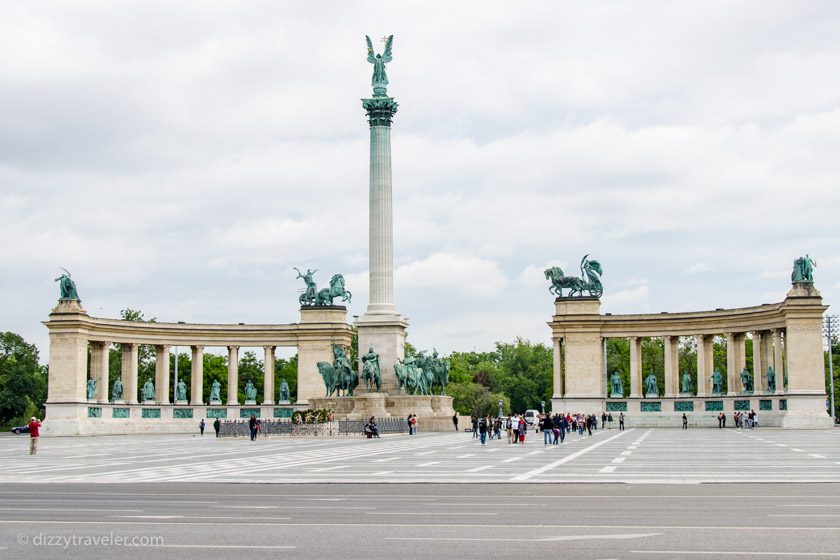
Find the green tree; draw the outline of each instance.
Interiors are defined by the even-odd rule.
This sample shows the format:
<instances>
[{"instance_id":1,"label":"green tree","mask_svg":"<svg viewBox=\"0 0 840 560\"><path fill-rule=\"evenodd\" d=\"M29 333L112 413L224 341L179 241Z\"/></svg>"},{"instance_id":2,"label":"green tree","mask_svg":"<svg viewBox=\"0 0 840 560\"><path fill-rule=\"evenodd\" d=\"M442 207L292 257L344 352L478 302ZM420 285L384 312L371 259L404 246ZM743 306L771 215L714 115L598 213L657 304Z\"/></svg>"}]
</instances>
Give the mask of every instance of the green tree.
<instances>
[{"instance_id":1,"label":"green tree","mask_svg":"<svg viewBox=\"0 0 840 560\"><path fill-rule=\"evenodd\" d=\"M11 424L21 424L33 415L43 418L43 407L47 393L47 368L39 365L37 348L32 344L27 343L21 336L11 332L3 332L0 336L0 425L5 427Z\"/></svg>"}]
</instances>

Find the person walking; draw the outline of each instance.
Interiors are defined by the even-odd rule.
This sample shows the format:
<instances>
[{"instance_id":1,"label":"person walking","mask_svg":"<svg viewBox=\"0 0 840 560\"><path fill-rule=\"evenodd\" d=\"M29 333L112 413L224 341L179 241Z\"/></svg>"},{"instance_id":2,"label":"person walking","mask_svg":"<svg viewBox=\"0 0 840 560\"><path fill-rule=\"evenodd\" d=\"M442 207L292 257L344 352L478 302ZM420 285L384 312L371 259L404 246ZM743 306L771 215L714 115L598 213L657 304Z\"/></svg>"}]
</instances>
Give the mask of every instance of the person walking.
<instances>
[{"instance_id":1,"label":"person walking","mask_svg":"<svg viewBox=\"0 0 840 560\"><path fill-rule=\"evenodd\" d=\"M719 425L719 428L722 428L723 426L722 416L723 412L719 413L718 417L717 417Z\"/></svg>"},{"instance_id":2,"label":"person walking","mask_svg":"<svg viewBox=\"0 0 840 560\"><path fill-rule=\"evenodd\" d=\"M205 428L205 422L203 418L202 418L199 423L200 435L203 436Z\"/></svg>"},{"instance_id":3,"label":"person walking","mask_svg":"<svg viewBox=\"0 0 840 560\"><path fill-rule=\"evenodd\" d=\"M250 437L251 441L255 441L257 433L257 421L256 417L253 413L249 419L249 423Z\"/></svg>"},{"instance_id":4,"label":"person walking","mask_svg":"<svg viewBox=\"0 0 840 560\"><path fill-rule=\"evenodd\" d=\"M607 418L608 424L609 429L611 429L611 425L613 421L613 418L611 413L609 413Z\"/></svg>"},{"instance_id":5,"label":"person walking","mask_svg":"<svg viewBox=\"0 0 840 560\"><path fill-rule=\"evenodd\" d=\"M457 411L453 416L453 420L454 428L457 433L458 430L458 425L459 419L458 421L458 416Z\"/></svg>"},{"instance_id":6,"label":"person walking","mask_svg":"<svg viewBox=\"0 0 840 560\"><path fill-rule=\"evenodd\" d=\"M622 411L619 415L619 427L620 431L624 431L625 427L625 420L623 412Z\"/></svg>"},{"instance_id":7,"label":"person walking","mask_svg":"<svg viewBox=\"0 0 840 560\"><path fill-rule=\"evenodd\" d=\"M28 425L29 429L30 441L30 455L34 455L37 454L39 436L39 432L41 425L40 420L33 416L30 421Z\"/></svg>"},{"instance_id":8,"label":"person walking","mask_svg":"<svg viewBox=\"0 0 840 560\"><path fill-rule=\"evenodd\" d=\"M726 417L725 413L721 412L722 426L720 427L725 428L726 426Z\"/></svg>"},{"instance_id":9,"label":"person walking","mask_svg":"<svg viewBox=\"0 0 840 560\"><path fill-rule=\"evenodd\" d=\"M501 440L501 436L502 422L501 417L497 417L494 421L493 426L494 435L497 439Z\"/></svg>"},{"instance_id":10,"label":"person walking","mask_svg":"<svg viewBox=\"0 0 840 560\"><path fill-rule=\"evenodd\" d=\"M524 416L520 416L519 419L519 443L524 444L527 432L528 426L527 422Z\"/></svg>"},{"instance_id":11,"label":"person walking","mask_svg":"<svg viewBox=\"0 0 840 560\"><path fill-rule=\"evenodd\" d=\"M477 439L478 435L478 419L477 417L474 413L471 417L472 429L472 437Z\"/></svg>"},{"instance_id":12,"label":"person walking","mask_svg":"<svg viewBox=\"0 0 840 560\"><path fill-rule=\"evenodd\" d=\"M544 445L548 445L552 444L553 440L553 427L551 419L549 415L545 414L540 420L540 427L542 430L544 437Z\"/></svg>"},{"instance_id":13,"label":"person walking","mask_svg":"<svg viewBox=\"0 0 840 560\"><path fill-rule=\"evenodd\" d=\"M220 437L220 429L221 423L219 418L216 418L213 424L214 432L215 430L215 435L217 438Z\"/></svg>"},{"instance_id":14,"label":"person walking","mask_svg":"<svg viewBox=\"0 0 840 560\"><path fill-rule=\"evenodd\" d=\"M512 421L512 429L514 438L513 443L515 444L519 442L519 433L520 427L518 415L514 415Z\"/></svg>"},{"instance_id":15,"label":"person walking","mask_svg":"<svg viewBox=\"0 0 840 560\"><path fill-rule=\"evenodd\" d=\"M409 435L413 435L413 433L412 414L409 414L407 418L407 422L408 430Z\"/></svg>"},{"instance_id":16,"label":"person walking","mask_svg":"<svg viewBox=\"0 0 840 560\"><path fill-rule=\"evenodd\" d=\"M606 426L607 421L607 417L606 412L602 412L601 419L601 426L603 430Z\"/></svg>"},{"instance_id":17,"label":"person walking","mask_svg":"<svg viewBox=\"0 0 840 560\"><path fill-rule=\"evenodd\" d=\"M683 430L687 430L688 426L688 421L687 417L685 413L683 413L682 416L682 428Z\"/></svg>"},{"instance_id":18,"label":"person walking","mask_svg":"<svg viewBox=\"0 0 840 560\"><path fill-rule=\"evenodd\" d=\"M592 435L592 431L593 425L595 421L595 418L594 413L586 418L586 427L588 434L589 437L593 436Z\"/></svg>"},{"instance_id":19,"label":"person walking","mask_svg":"<svg viewBox=\"0 0 840 560\"><path fill-rule=\"evenodd\" d=\"M486 417L482 417L479 421L478 430L479 430L481 445L484 446L486 445L487 431L488 429Z\"/></svg>"},{"instance_id":20,"label":"person walking","mask_svg":"<svg viewBox=\"0 0 840 560\"><path fill-rule=\"evenodd\" d=\"M509 444L513 443L513 427L512 420L510 416L508 416L505 422L505 426L507 437L507 443Z\"/></svg>"},{"instance_id":21,"label":"person walking","mask_svg":"<svg viewBox=\"0 0 840 560\"><path fill-rule=\"evenodd\" d=\"M410 434L413 435L417 435L417 419L416 414L412 414L410 418Z\"/></svg>"}]
</instances>

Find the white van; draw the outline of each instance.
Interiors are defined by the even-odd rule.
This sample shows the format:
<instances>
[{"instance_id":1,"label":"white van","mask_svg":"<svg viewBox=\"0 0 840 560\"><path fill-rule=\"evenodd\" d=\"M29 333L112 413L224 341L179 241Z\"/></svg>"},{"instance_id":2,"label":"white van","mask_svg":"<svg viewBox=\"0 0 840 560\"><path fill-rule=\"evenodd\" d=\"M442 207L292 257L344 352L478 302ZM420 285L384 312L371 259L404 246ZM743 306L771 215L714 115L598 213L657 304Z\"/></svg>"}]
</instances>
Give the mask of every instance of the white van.
<instances>
[{"instance_id":1,"label":"white van","mask_svg":"<svg viewBox=\"0 0 840 560\"><path fill-rule=\"evenodd\" d=\"M528 425L533 426L538 424L540 414L538 410L530 409L525 411L524 417Z\"/></svg>"}]
</instances>

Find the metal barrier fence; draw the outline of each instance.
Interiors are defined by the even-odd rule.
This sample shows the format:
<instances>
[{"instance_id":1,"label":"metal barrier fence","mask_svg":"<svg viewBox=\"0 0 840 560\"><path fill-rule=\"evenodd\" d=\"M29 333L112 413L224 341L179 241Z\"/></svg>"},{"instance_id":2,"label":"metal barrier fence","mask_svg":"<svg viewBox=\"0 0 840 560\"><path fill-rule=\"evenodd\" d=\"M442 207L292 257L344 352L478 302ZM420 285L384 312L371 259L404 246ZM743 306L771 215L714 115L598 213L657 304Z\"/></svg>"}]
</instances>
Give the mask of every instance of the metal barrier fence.
<instances>
[{"instance_id":1,"label":"metal barrier fence","mask_svg":"<svg viewBox=\"0 0 840 560\"><path fill-rule=\"evenodd\" d=\"M306 423L296 424L286 419L265 419L259 421L259 436L266 436L270 435L312 437L327 436L364 435L364 428L367 423L367 420L341 420L330 422ZM223 420L220 425L219 437L250 437L249 420ZM387 417L389 418L377 418L376 422L380 435L389 434L408 433L408 426L405 418Z\"/></svg>"}]
</instances>

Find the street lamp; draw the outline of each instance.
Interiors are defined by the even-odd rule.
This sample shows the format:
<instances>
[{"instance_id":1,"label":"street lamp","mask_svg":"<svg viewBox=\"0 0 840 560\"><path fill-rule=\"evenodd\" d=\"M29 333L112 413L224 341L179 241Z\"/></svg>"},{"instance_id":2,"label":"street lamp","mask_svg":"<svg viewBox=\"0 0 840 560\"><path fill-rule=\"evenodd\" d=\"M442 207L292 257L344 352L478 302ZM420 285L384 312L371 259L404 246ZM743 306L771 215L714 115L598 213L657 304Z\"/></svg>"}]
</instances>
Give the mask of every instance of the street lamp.
<instances>
[{"instance_id":1,"label":"street lamp","mask_svg":"<svg viewBox=\"0 0 840 560\"><path fill-rule=\"evenodd\" d=\"M541 414L545 414L545 400L541 401Z\"/></svg>"},{"instance_id":2,"label":"street lamp","mask_svg":"<svg viewBox=\"0 0 840 560\"><path fill-rule=\"evenodd\" d=\"M833 424L836 415L835 410L835 382L833 370L833 340L840 330L840 320L837 315L826 315L824 319L824 324L823 328L828 348L830 383L831 392L830 395L830 414Z\"/></svg>"},{"instance_id":3,"label":"street lamp","mask_svg":"<svg viewBox=\"0 0 840 560\"><path fill-rule=\"evenodd\" d=\"M503 416L503 403L504 401L500 399L501 400L498 400L499 413L499 417Z\"/></svg>"}]
</instances>

